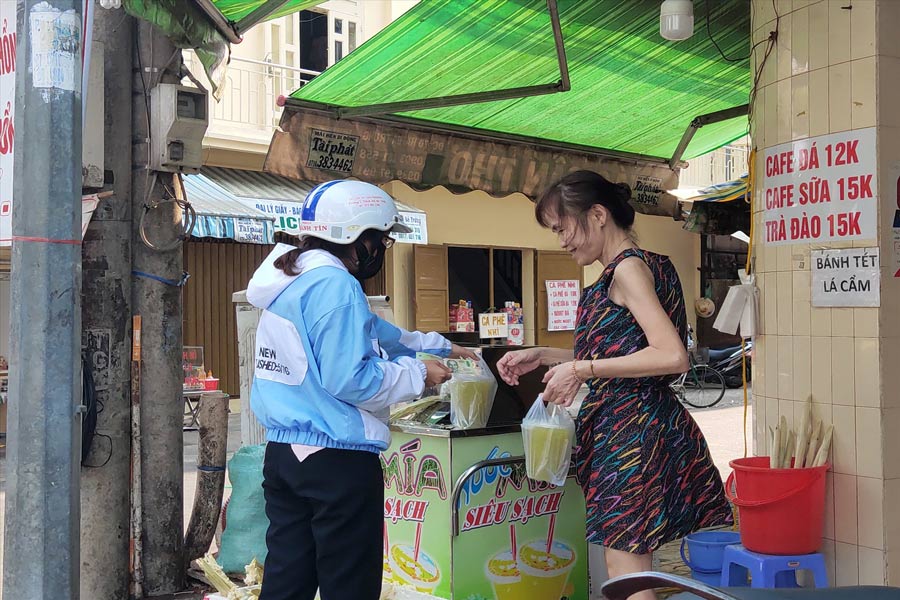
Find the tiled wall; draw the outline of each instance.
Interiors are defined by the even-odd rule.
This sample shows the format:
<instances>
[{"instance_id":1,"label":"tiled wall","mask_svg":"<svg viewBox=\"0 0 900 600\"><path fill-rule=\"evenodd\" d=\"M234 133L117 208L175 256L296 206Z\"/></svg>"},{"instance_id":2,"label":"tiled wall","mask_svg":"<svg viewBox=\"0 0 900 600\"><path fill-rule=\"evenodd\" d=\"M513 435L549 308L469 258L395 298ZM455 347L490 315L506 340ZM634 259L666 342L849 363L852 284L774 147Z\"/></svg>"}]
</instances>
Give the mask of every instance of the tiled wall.
<instances>
[{"instance_id":1,"label":"tiled wall","mask_svg":"<svg viewBox=\"0 0 900 600\"><path fill-rule=\"evenodd\" d=\"M828 476L824 553L828 559L831 582L837 585L899 583L900 543L900 519L884 509L900 500L900 401L893 390L900 389L900 288L886 264L883 270L882 308L811 308L809 252L820 245L764 246L761 241L761 213L756 212L756 273L761 296L762 335L757 339L754 378L756 453L768 454L768 430L784 415L790 423L799 419L811 395L815 415L835 425L832 472ZM890 93L900 101L900 0L775 0L780 20L777 46L764 68L750 130L758 150L757 181L761 181L763 149L792 140L878 125L879 167L879 206L883 264L890 262L889 229L896 197L896 174L891 181L888 172L896 162L900 174L900 102L889 102ZM753 43L763 40L776 27L773 0L753 0ZM877 239L850 244L829 243L827 247L876 246ZM763 207L758 185L753 209ZM762 59L763 44L756 49L754 65Z\"/></svg>"}]
</instances>

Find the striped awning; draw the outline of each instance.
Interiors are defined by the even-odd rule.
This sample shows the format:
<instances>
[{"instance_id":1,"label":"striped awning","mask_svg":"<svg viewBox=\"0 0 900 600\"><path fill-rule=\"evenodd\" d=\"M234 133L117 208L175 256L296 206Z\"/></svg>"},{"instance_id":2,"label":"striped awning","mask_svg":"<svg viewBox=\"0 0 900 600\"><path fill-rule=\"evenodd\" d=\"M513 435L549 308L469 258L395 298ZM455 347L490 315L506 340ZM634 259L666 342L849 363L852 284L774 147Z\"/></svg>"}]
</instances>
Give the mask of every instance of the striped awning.
<instances>
[{"instance_id":1,"label":"striped awning","mask_svg":"<svg viewBox=\"0 0 900 600\"><path fill-rule=\"evenodd\" d=\"M697 191L696 195L683 200L686 202L714 202L719 203L732 201L745 198L747 193L748 185L748 175L744 174L743 176L735 180L711 185Z\"/></svg>"},{"instance_id":2,"label":"striped awning","mask_svg":"<svg viewBox=\"0 0 900 600\"><path fill-rule=\"evenodd\" d=\"M184 185L188 200L196 212L197 220L192 232L192 237L206 238L232 239L240 243L274 244L274 218L244 203L226 188L217 183L203 172L197 174L185 175Z\"/></svg>"}]
</instances>

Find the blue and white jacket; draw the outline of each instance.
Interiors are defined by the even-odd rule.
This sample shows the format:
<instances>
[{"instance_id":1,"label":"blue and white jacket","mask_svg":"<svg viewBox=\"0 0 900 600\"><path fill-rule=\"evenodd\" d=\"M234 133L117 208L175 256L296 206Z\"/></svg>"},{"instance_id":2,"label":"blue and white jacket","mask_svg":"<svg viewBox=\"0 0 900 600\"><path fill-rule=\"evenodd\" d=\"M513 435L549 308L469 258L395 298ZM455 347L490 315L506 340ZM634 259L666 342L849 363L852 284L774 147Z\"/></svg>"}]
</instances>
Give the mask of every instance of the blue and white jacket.
<instances>
[{"instance_id":1,"label":"blue and white jacket","mask_svg":"<svg viewBox=\"0 0 900 600\"><path fill-rule=\"evenodd\" d=\"M415 358L416 351L448 356L452 344L441 335L405 331L372 314L360 283L350 274L340 260L324 250L310 250L300 255L297 261L300 275L290 277L274 266L274 261L294 247L279 243L253 275L247 290L247 301L263 310L257 330L251 403L252 410L266 430L268 441L311 446L379 452L389 447L390 435L386 424L390 405L417 399L424 391L425 365Z\"/></svg>"}]
</instances>

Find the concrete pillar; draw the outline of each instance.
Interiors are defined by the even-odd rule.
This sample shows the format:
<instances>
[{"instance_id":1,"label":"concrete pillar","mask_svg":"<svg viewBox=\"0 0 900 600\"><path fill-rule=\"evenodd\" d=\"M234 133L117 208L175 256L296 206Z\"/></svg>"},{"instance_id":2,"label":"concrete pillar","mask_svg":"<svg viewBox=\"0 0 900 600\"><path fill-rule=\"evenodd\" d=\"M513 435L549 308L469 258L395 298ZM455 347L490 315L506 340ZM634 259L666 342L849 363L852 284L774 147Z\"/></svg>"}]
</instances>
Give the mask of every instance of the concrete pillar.
<instances>
[{"instance_id":1,"label":"concrete pillar","mask_svg":"<svg viewBox=\"0 0 900 600\"><path fill-rule=\"evenodd\" d=\"M900 4L892 0L856 0L852 3L835 0L778 0L752 0L753 43L763 40L778 26L778 41L762 71L750 130L757 153L754 200L755 265L761 297L762 334L757 339L754 373L754 416L758 455L768 454L768 430L783 414L790 423L798 421L811 395L815 414L835 426L832 467L828 476L824 552L828 558L831 581L836 585L900 583L900 515L885 509L900 500L900 395L897 391L900 378L900 278L895 277L900 249L892 240L900 162L900 119L895 108L900 97L900 38L895 31L900 19ZM830 169L825 177L832 179L830 213L861 212L861 223L871 214L872 226L856 235L836 240L807 240L781 245L767 243L766 221L771 221L780 211L766 208L766 151L792 141L844 133L857 137L873 136L875 151L859 165L877 178L874 200L840 201L837 186L840 169ZM880 307L819 308L812 305L811 252L831 248L880 248ZM766 44L755 49L754 70L760 64ZM808 205L808 214L822 214L825 229L827 215Z\"/></svg>"}]
</instances>

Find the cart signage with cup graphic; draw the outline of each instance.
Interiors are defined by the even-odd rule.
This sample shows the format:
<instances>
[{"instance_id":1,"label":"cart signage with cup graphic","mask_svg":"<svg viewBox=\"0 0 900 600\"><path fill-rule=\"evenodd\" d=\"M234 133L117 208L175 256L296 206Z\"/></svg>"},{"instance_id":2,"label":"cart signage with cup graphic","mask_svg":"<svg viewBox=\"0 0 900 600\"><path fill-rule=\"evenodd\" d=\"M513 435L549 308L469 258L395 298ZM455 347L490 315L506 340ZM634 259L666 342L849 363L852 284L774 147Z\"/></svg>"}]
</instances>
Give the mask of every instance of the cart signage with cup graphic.
<instances>
[{"instance_id":1,"label":"cart signage with cup graphic","mask_svg":"<svg viewBox=\"0 0 900 600\"><path fill-rule=\"evenodd\" d=\"M587 556L584 500L574 478L568 478L562 487L527 478L521 434L517 431L499 434L453 437L418 435L394 430L392 447L381 456L385 474L385 581L446 599L525 600L588 600Z\"/></svg>"}]
</instances>

